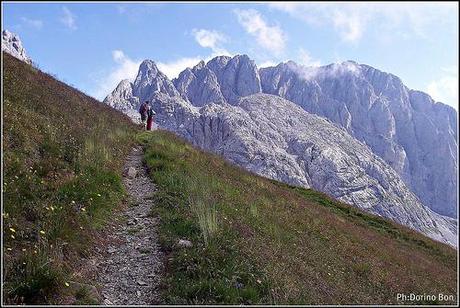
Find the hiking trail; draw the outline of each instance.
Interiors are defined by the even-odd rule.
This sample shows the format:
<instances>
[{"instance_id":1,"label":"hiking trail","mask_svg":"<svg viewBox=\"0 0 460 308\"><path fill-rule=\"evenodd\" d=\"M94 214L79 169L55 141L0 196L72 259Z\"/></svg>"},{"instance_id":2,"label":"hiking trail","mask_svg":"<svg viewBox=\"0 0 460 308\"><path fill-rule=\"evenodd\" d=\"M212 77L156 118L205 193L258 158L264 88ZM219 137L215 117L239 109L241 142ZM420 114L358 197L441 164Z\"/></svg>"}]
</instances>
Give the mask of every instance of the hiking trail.
<instances>
[{"instance_id":1,"label":"hiking trail","mask_svg":"<svg viewBox=\"0 0 460 308\"><path fill-rule=\"evenodd\" d=\"M146 305L159 303L159 284L162 267L162 256L158 242L157 229L158 219L150 215L153 204L152 196L156 189L155 185L151 181L148 175L147 170L143 163L143 148L135 147L128 156L125 165L123 175L123 183L128 193L128 201L118 222L111 226L113 230L106 233L108 244L103 246L101 253L101 258L97 266L98 274L98 282L103 304L108 305Z\"/></svg>"}]
</instances>

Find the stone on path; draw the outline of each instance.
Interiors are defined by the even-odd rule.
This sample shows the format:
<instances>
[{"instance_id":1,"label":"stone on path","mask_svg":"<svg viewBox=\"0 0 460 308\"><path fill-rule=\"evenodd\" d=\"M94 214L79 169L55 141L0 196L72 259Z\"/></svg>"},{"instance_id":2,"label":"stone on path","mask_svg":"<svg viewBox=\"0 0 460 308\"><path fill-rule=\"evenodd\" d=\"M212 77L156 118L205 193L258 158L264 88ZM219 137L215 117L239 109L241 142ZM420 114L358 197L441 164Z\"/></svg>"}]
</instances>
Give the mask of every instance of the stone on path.
<instances>
[{"instance_id":1,"label":"stone on path","mask_svg":"<svg viewBox=\"0 0 460 308\"><path fill-rule=\"evenodd\" d=\"M179 247L188 248L192 247L193 246L192 242L187 240L181 239L180 239L177 244Z\"/></svg>"}]
</instances>

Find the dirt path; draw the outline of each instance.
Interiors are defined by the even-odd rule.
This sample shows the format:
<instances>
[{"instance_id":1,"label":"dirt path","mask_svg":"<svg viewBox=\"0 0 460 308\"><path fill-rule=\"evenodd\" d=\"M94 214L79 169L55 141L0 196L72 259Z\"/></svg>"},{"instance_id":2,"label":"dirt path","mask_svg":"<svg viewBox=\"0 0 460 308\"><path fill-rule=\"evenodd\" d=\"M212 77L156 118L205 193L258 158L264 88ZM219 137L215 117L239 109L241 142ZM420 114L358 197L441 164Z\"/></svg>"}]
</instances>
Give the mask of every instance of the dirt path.
<instances>
[{"instance_id":1,"label":"dirt path","mask_svg":"<svg viewBox=\"0 0 460 308\"><path fill-rule=\"evenodd\" d=\"M156 188L148 177L146 169L142 161L143 152L141 147L134 148L126 160L123 182L129 195L128 205L123 213L124 218L108 236L108 246L104 247L104 251L100 262L97 266L98 272L98 282L100 286L100 292L105 305L139 305L158 304L159 299L158 288L161 271L161 254L157 240L157 219L150 217L150 210L153 205L151 197Z\"/></svg>"}]
</instances>

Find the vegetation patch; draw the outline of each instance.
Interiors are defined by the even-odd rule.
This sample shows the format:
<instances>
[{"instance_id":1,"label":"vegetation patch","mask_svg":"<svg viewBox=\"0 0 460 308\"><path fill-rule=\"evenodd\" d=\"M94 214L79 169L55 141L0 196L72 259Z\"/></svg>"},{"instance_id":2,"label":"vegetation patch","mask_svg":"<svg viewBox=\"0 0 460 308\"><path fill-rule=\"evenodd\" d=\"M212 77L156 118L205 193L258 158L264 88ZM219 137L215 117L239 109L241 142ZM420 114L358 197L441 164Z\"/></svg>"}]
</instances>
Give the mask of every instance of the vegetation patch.
<instances>
[{"instance_id":1,"label":"vegetation patch","mask_svg":"<svg viewBox=\"0 0 460 308\"><path fill-rule=\"evenodd\" d=\"M160 218L160 243L166 254L166 271L163 283L163 301L168 304L371 304L397 303L397 293L456 294L456 252L451 248L385 219L364 212L312 190L295 187L254 175L229 163L217 156L199 150L172 134L165 131L138 134L138 140L145 148L145 158L152 178L158 186L153 214ZM184 247L178 244L180 239L192 241L192 247Z\"/></svg>"},{"instance_id":2,"label":"vegetation patch","mask_svg":"<svg viewBox=\"0 0 460 308\"><path fill-rule=\"evenodd\" d=\"M111 211L119 205L125 194L121 180L122 164L131 147L136 128L124 115L20 61L4 53L3 82L4 87L3 120L4 175L2 184L4 204L2 208L4 255L3 265L5 302L10 304L59 303L59 294L69 289L73 261L86 255L91 246L96 231L101 228L110 216Z\"/></svg>"}]
</instances>

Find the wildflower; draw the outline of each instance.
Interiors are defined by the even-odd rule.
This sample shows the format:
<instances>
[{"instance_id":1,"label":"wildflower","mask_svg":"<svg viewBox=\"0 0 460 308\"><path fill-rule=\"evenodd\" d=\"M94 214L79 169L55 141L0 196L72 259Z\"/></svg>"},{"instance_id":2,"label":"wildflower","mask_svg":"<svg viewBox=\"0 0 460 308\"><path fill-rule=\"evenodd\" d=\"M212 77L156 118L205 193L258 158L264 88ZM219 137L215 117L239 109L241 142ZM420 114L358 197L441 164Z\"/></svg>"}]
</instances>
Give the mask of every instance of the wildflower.
<instances>
[{"instance_id":1,"label":"wildflower","mask_svg":"<svg viewBox=\"0 0 460 308\"><path fill-rule=\"evenodd\" d=\"M37 254L37 250L32 251L35 253L33 254Z\"/></svg>"},{"instance_id":2,"label":"wildflower","mask_svg":"<svg viewBox=\"0 0 460 308\"><path fill-rule=\"evenodd\" d=\"M13 228L9 228L10 231L14 233L17 231Z\"/></svg>"},{"instance_id":3,"label":"wildflower","mask_svg":"<svg viewBox=\"0 0 460 308\"><path fill-rule=\"evenodd\" d=\"M50 208L53 212L54 211L54 207L52 206L50 206Z\"/></svg>"},{"instance_id":4,"label":"wildflower","mask_svg":"<svg viewBox=\"0 0 460 308\"><path fill-rule=\"evenodd\" d=\"M44 235L45 233L45 231L41 230L39 232Z\"/></svg>"},{"instance_id":5,"label":"wildflower","mask_svg":"<svg viewBox=\"0 0 460 308\"><path fill-rule=\"evenodd\" d=\"M74 202L72 199L71 204L75 204L75 200Z\"/></svg>"},{"instance_id":6,"label":"wildflower","mask_svg":"<svg viewBox=\"0 0 460 308\"><path fill-rule=\"evenodd\" d=\"M86 210L83 206L81 209L84 213Z\"/></svg>"},{"instance_id":7,"label":"wildflower","mask_svg":"<svg viewBox=\"0 0 460 308\"><path fill-rule=\"evenodd\" d=\"M26 262L21 263L24 265L26 265Z\"/></svg>"},{"instance_id":8,"label":"wildflower","mask_svg":"<svg viewBox=\"0 0 460 308\"><path fill-rule=\"evenodd\" d=\"M101 197L101 194L98 193L97 196L100 197Z\"/></svg>"},{"instance_id":9,"label":"wildflower","mask_svg":"<svg viewBox=\"0 0 460 308\"><path fill-rule=\"evenodd\" d=\"M8 247L7 250L9 251L13 251L11 250L13 249Z\"/></svg>"},{"instance_id":10,"label":"wildflower","mask_svg":"<svg viewBox=\"0 0 460 308\"><path fill-rule=\"evenodd\" d=\"M14 239L15 239L14 235L11 235L11 238Z\"/></svg>"},{"instance_id":11,"label":"wildflower","mask_svg":"<svg viewBox=\"0 0 460 308\"><path fill-rule=\"evenodd\" d=\"M80 228L82 231L84 229L81 225Z\"/></svg>"},{"instance_id":12,"label":"wildflower","mask_svg":"<svg viewBox=\"0 0 460 308\"><path fill-rule=\"evenodd\" d=\"M257 281L256 279L257 283L261 284L263 282L261 280L257 279Z\"/></svg>"},{"instance_id":13,"label":"wildflower","mask_svg":"<svg viewBox=\"0 0 460 308\"><path fill-rule=\"evenodd\" d=\"M26 248L23 248L22 251L25 252L26 250Z\"/></svg>"},{"instance_id":14,"label":"wildflower","mask_svg":"<svg viewBox=\"0 0 460 308\"><path fill-rule=\"evenodd\" d=\"M65 282L65 286L68 287L71 285L67 282Z\"/></svg>"}]
</instances>

